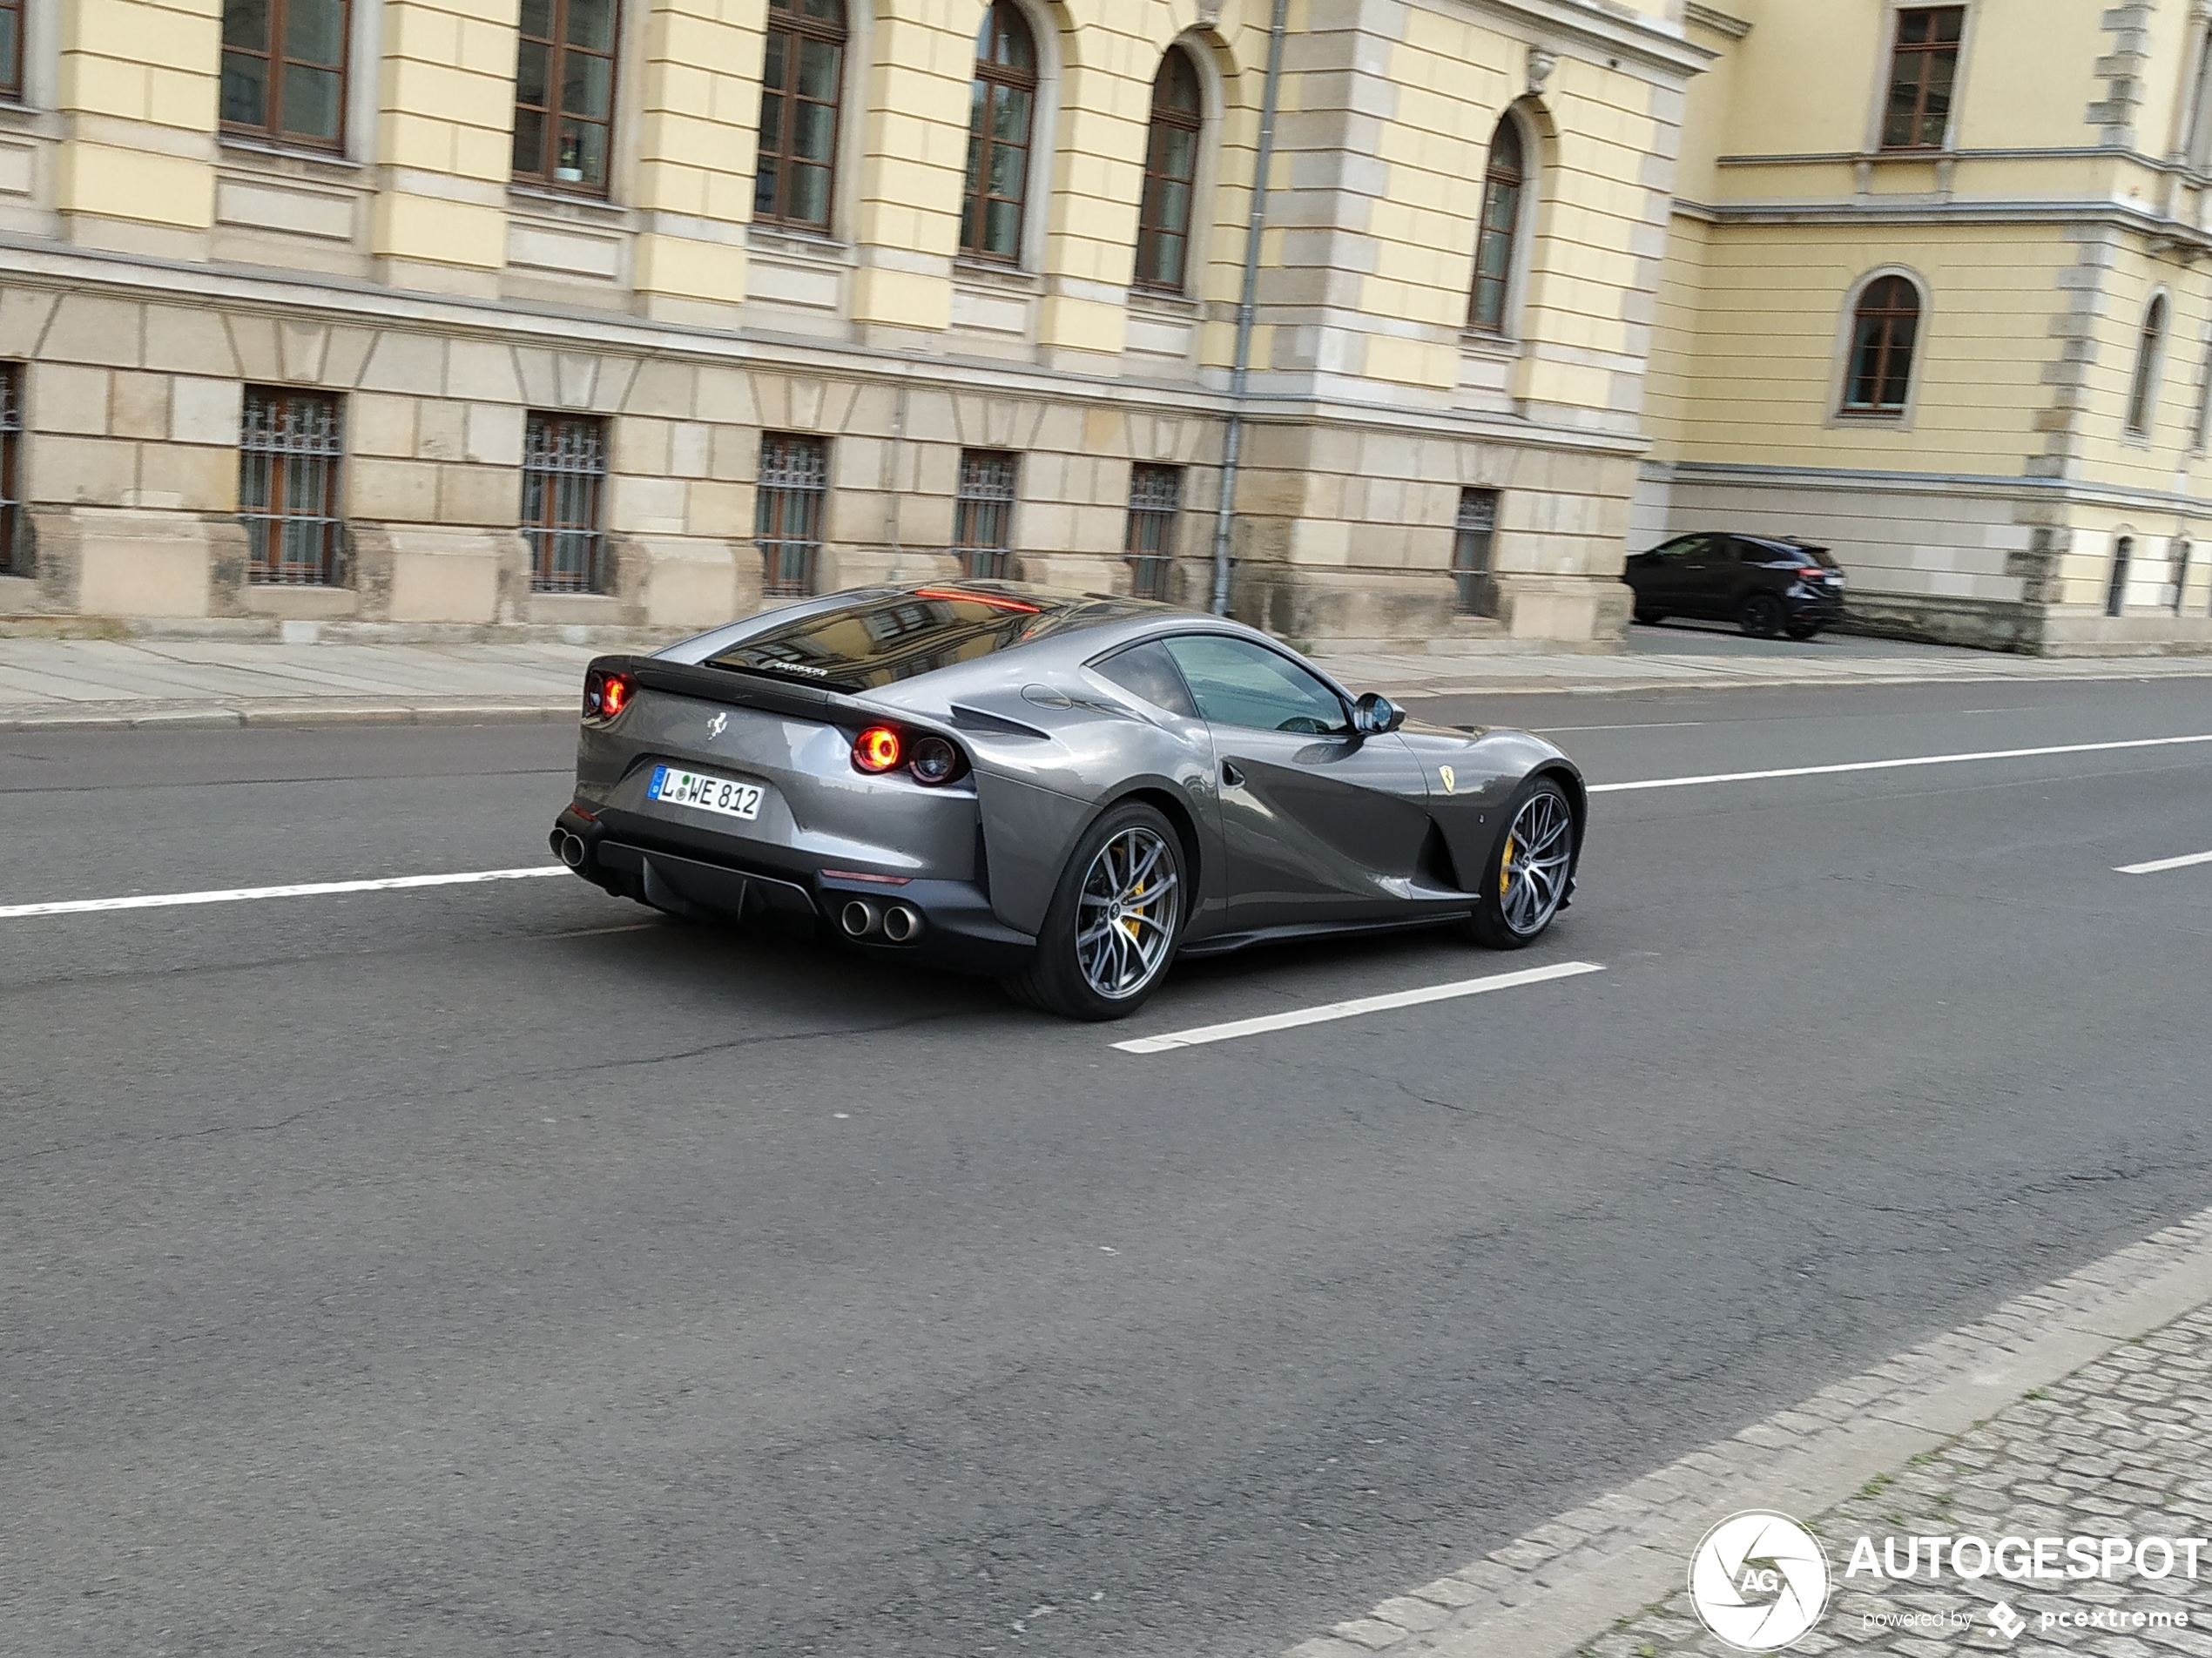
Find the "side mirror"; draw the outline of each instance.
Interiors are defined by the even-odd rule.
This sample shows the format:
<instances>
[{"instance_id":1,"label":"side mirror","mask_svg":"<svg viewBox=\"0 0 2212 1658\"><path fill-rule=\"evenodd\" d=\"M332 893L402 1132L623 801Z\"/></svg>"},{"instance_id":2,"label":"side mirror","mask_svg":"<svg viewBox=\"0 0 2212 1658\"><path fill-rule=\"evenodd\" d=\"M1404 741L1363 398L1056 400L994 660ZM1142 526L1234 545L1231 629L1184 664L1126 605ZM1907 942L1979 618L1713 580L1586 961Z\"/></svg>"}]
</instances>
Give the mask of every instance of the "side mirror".
<instances>
[{"instance_id":1,"label":"side mirror","mask_svg":"<svg viewBox=\"0 0 2212 1658\"><path fill-rule=\"evenodd\" d=\"M1369 692L1359 698L1353 707L1353 725L1355 732L1362 737L1394 732L1401 727L1406 718L1404 711L1377 693Z\"/></svg>"}]
</instances>

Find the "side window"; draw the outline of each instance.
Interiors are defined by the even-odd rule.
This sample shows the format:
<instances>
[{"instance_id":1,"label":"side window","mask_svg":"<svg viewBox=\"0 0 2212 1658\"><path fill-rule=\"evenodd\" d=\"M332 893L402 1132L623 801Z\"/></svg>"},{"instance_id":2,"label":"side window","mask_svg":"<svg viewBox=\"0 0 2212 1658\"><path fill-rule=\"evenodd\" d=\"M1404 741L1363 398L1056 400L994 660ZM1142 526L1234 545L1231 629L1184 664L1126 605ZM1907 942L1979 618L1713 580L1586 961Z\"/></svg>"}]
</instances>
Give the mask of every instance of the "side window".
<instances>
[{"instance_id":1,"label":"side window","mask_svg":"<svg viewBox=\"0 0 2212 1658\"><path fill-rule=\"evenodd\" d=\"M1733 543L1735 556L1739 562L1747 565L1764 566L1778 561L1781 556L1774 548L1763 543L1739 540Z\"/></svg>"},{"instance_id":2,"label":"side window","mask_svg":"<svg viewBox=\"0 0 2212 1658\"><path fill-rule=\"evenodd\" d=\"M1157 640L1130 647L1091 664L1095 671L1149 704L1190 719L1199 718L1191 696L1167 650Z\"/></svg>"},{"instance_id":3,"label":"side window","mask_svg":"<svg viewBox=\"0 0 2212 1658\"><path fill-rule=\"evenodd\" d=\"M1692 535L1665 544L1655 550L1656 555L1671 564L1680 564L1705 558L1710 549L1712 537Z\"/></svg>"},{"instance_id":4,"label":"side window","mask_svg":"<svg viewBox=\"0 0 2212 1658\"><path fill-rule=\"evenodd\" d=\"M1189 685L1203 718L1215 724L1253 729L1312 734L1342 734L1351 729L1341 700L1319 679L1278 653L1239 638L1188 634L1165 641L1166 648Z\"/></svg>"}]
</instances>

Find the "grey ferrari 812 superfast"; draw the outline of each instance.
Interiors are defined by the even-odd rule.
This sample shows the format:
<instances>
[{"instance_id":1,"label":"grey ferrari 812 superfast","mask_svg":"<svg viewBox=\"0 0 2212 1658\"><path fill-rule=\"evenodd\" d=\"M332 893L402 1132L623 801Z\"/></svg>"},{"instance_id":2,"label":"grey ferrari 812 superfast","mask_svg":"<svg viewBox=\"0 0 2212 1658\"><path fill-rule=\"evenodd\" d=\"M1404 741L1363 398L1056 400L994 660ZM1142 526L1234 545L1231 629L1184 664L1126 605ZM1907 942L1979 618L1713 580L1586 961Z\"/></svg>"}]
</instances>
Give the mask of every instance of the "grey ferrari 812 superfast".
<instances>
[{"instance_id":1,"label":"grey ferrari 812 superfast","mask_svg":"<svg viewBox=\"0 0 2212 1658\"><path fill-rule=\"evenodd\" d=\"M1522 731L1421 725L1376 694L1354 698L1310 663L1252 628L1153 603L980 580L854 590L765 613L646 655L601 657L586 674L575 795L550 837L563 862L609 891L683 916L735 920L780 912L816 920L860 948L999 976L1019 999L1075 1019L1112 1020L1139 1008L1176 960L1271 940L1451 923L1486 947L1515 949L1541 935L1572 896L1587 805L1580 772L1560 749Z\"/></svg>"}]
</instances>

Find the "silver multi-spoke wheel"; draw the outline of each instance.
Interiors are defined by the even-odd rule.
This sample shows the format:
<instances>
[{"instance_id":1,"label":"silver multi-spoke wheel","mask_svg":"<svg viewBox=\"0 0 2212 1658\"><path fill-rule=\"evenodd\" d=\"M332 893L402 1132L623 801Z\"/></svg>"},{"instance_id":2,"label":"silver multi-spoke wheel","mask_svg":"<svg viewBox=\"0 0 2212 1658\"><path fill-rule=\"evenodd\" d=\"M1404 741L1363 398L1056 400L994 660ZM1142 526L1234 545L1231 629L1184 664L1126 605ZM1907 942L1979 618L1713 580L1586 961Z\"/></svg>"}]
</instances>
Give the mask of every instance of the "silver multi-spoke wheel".
<instances>
[{"instance_id":1,"label":"silver multi-spoke wheel","mask_svg":"<svg viewBox=\"0 0 2212 1658\"><path fill-rule=\"evenodd\" d=\"M1078 965L1088 986L1101 997L1119 1001L1145 989L1162 969L1174 940L1179 911L1177 865L1166 840L1152 829L1138 824L1113 834L1096 853L1083 879L1077 907L1076 947Z\"/></svg>"},{"instance_id":2,"label":"silver multi-spoke wheel","mask_svg":"<svg viewBox=\"0 0 2212 1658\"><path fill-rule=\"evenodd\" d=\"M1525 937L1541 931L1559 907L1573 859L1574 842L1571 814L1566 800L1553 788L1541 788L1529 797L1516 813L1507 836L1499 867L1500 912L1509 928Z\"/></svg>"}]
</instances>

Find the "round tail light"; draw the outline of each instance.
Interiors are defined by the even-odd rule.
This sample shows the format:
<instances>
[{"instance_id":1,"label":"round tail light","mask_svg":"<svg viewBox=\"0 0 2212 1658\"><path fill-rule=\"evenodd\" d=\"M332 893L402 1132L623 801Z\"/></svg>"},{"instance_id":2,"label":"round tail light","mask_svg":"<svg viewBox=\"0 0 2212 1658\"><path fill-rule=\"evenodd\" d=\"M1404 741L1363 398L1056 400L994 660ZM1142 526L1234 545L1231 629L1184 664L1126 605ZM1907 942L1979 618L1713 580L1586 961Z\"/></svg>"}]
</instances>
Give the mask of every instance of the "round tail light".
<instances>
[{"instance_id":1,"label":"round tail light","mask_svg":"<svg viewBox=\"0 0 2212 1658\"><path fill-rule=\"evenodd\" d=\"M958 770L959 752L950 742L940 737L925 736L914 744L909 766L917 781L926 785L941 785L950 780Z\"/></svg>"},{"instance_id":2,"label":"round tail light","mask_svg":"<svg viewBox=\"0 0 2212 1658\"><path fill-rule=\"evenodd\" d=\"M585 684L583 712L585 718L610 720L619 714L627 704L634 691L634 683L627 675L595 671L588 674Z\"/></svg>"},{"instance_id":3,"label":"round tail light","mask_svg":"<svg viewBox=\"0 0 2212 1658\"><path fill-rule=\"evenodd\" d=\"M853 750L853 764L861 772L873 774L887 772L900 765L905 749L899 732L889 726L873 726L862 731L855 740Z\"/></svg>"}]
</instances>

